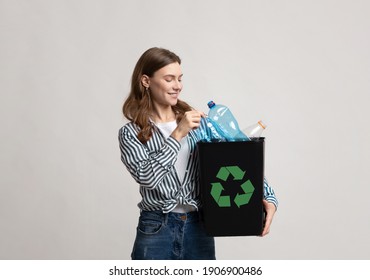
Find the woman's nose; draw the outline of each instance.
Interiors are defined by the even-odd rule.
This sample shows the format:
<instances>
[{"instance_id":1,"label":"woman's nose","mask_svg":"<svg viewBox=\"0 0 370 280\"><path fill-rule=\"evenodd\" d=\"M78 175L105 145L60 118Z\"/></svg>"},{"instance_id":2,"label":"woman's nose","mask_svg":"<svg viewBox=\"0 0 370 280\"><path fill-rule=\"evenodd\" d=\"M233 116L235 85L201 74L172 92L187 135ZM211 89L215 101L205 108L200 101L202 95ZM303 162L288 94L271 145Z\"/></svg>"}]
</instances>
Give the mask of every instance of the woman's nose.
<instances>
[{"instance_id":1,"label":"woman's nose","mask_svg":"<svg viewBox=\"0 0 370 280\"><path fill-rule=\"evenodd\" d=\"M182 88L182 84L181 81L176 81L174 85L174 89L179 90L183 89Z\"/></svg>"}]
</instances>

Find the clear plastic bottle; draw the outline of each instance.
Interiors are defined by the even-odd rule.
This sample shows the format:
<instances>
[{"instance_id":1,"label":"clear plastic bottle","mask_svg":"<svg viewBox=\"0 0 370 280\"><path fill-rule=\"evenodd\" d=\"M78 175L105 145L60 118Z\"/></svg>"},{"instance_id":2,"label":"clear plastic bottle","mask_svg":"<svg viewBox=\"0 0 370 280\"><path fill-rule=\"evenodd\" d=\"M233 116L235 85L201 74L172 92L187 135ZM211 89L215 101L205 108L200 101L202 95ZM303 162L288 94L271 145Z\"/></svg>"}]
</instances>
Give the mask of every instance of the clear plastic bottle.
<instances>
[{"instance_id":1,"label":"clear plastic bottle","mask_svg":"<svg viewBox=\"0 0 370 280\"><path fill-rule=\"evenodd\" d=\"M240 129L237 121L228 107L224 105L216 104L212 100L207 104L209 108L208 116L219 128L223 135L222 136L228 141L248 141L249 139Z\"/></svg>"},{"instance_id":2,"label":"clear plastic bottle","mask_svg":"<svg viewBox=\"0 0 370 280\"><path fill-rule=\"evenodd\" d=\"M262 121L263 120L261 120L257 122L257 123L250 126L242 130L245 135L252 140L254 139L252 138L259 138L263 132L265 130L266 126Z\"/></svg>"},{"instance_id":3,"label":"clear plastic bottle","mask_svg":"<svg viewBox=\"0 0 370 280\"><path fill-rule=\"evenodd\" d=\"M206 117L201 119L201 125L204 129L200 129L199 128L200 136L203 142L221 142L228 141L221 135L223 135L222 131L220 131L219 127L208 117Z\"/></svg>"}]
</instances>

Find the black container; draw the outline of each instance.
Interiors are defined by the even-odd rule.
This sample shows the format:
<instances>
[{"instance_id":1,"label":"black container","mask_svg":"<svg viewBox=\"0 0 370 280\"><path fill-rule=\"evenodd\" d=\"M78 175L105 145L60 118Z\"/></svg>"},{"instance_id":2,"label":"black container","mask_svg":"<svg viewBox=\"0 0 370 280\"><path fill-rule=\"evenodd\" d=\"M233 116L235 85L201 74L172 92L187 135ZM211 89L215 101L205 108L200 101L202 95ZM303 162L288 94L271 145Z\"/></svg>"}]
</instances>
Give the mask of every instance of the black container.
<instances>
[{"instance_id":1,"label":"black container","mask_svg":"<svg viewBox=\"0 0 370 280\"><path fill-rule=\"evenodd\" d=\"M200 166L201 194L202 206L202 216L206 232L211 236L238 236L261 235L263 227L264 217L263 203L264 163L264 138L260 137L252 141L222 142L215 143L203 142L198 143Z\"/></svg>"}]
</instances>

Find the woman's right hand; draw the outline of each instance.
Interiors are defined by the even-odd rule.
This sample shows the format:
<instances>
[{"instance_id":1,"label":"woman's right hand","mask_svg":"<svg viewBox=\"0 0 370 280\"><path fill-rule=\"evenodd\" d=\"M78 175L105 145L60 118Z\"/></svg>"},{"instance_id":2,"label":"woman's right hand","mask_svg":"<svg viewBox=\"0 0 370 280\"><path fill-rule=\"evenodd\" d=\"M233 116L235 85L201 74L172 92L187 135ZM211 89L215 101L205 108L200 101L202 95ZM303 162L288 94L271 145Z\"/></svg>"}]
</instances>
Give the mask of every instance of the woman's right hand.
<instances>
[{"instance_id":1,"label":"woman's right hand","mask_svg":"<svg viewBox=\"0 0 370 280\"><path fill-rule=\"evenodd\" d=\"M199 127L200 126L201 118L206 116L203 112L195 110L191 110L186 112L174 131L172 132L171 136L180 142L182 138L186 136L189 132L190 131Z\"/></svg>"}]
</instances>

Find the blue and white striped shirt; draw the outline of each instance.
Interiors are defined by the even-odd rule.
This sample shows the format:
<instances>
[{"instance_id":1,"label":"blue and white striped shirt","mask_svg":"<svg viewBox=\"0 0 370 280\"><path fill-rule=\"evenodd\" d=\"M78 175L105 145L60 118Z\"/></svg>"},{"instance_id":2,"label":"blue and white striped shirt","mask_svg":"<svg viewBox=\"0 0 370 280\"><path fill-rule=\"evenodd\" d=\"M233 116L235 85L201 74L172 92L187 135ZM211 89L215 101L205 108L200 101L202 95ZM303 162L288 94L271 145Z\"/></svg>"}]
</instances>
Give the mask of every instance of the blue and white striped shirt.
<instances>
[{"instance_id":1,"label":"blue and white striped shirt","mask_svg":"<svg viewBox=\"0 0 370 280\"><path fill-rule=\"evenodd\" d=\"M165 138L157 126L153 123L154 130L151 138L145 144L141 143L137 137L140 128L130 121L119 130L119 142L121 153L121 159L131 175L140 186L140 192L142 199L138 205L140 209L150 211L159 210L165 213L172 211L179 204L190 205L199 208L200 204L199 170L198 155L196 151L196 145L202 138L201 129L207 130L207 127L203 127L204 121L199 129L190 131L187 137L190 151L188 163L183 181L181 182L174 167L181 146L179 142L172 137ZM265 179L264 184L264 198L277 206L278 203L273 190Z\"/></svg>"}]
</instances>

